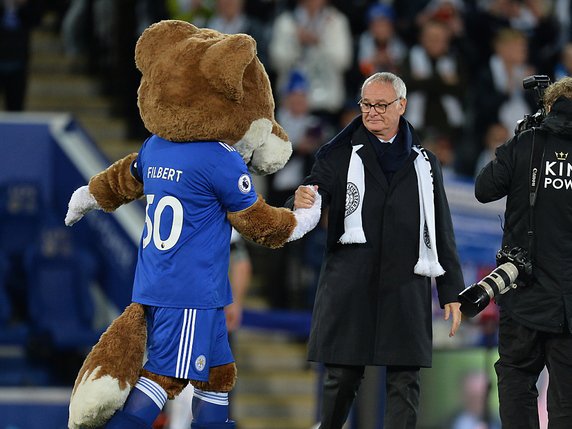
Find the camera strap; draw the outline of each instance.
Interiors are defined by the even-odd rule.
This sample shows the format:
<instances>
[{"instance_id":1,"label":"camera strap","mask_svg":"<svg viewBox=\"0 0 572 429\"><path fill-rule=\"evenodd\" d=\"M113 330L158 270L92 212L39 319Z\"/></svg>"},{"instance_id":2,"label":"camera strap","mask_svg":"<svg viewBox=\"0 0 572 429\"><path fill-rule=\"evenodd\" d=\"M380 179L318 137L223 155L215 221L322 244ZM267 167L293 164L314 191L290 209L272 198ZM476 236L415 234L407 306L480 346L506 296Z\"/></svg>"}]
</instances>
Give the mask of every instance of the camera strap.
<instances>
[{"instance_id":1,"label":"camera strap","mask_svg":"<svg viewBox=\"0 0 572 429\"><path fill-rule=\"evenodd\" d=\"M536 127L532 127L532 142L530 163L529 176L529 226L527 236L528 234L528 251L529 257L532 261L534 246L534 232L535 228L534 219L534 209L537 197L540 179L542 172L542 164L544 159L546 135L544 131ZM538 133L540 139L536 139Z\"/></svg>"}]
</instances>

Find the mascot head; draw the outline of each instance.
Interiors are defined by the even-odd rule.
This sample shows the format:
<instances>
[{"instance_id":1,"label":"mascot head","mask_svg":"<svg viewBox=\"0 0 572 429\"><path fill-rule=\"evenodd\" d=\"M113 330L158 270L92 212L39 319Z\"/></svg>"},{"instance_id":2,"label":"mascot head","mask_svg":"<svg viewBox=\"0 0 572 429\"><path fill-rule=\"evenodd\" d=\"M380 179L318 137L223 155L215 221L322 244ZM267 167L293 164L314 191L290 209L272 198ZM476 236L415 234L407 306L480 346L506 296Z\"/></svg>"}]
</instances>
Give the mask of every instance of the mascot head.
<instances>
[{"instance_id":1,"label":"mascot head","mask_svg":"<svg viewBox=\"0 0 572 429\"><path fill-rule=\"evenodd\" d=\"M244 34L227 35L210 29L198 28L184 21L166 20L152 25L143 32L136 45L135 56L136 64L142 75L138 93L138 105L142 119L148 131L170 141L179 142L218 140L235 146L253 173L270 174L282 168L290 157L292 149L286 133L274 119L274 101L268 76L256 54L256 43L252 37Z\"/></svg>"}]
</instances>

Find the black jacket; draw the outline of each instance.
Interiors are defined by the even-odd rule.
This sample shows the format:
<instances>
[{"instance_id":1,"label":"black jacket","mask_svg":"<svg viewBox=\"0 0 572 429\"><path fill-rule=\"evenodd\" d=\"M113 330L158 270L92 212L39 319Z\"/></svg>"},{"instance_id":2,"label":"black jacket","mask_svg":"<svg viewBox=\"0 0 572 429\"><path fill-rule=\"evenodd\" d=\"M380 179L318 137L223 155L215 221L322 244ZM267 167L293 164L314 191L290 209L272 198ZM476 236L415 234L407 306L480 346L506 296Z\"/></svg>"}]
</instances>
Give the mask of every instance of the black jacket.
<instances>
[{"instance_id":1,"label":"black jacket","mask_svg":"<svg viewBox=\"0 0 572 429\"><path fill-rule=\"evenodd\" d=\"M572 327L572 100L561 98L554 103L551 111L541 124L540 129L534 131L536 142L545 145L544 159L540 169L539 186L534 215L535 244L533 250L533 281L531 285L512 290L498 298L502 310L507 312L514 320L533 329L551 332L561 332ZM485 166L476 179L475 194L479 201L485 203L507 196L504 227L503 244L512 247L517 246L528 249L529 203L529 175L533 130L527 130L514 137L498 148L495 159Z\"/></svg>"},{"instance_id":2,"label":"black jacket","mask_svg":"<svg viewBox=\"0 0 572 429\"><path fill-rule=\"evenodd\" d=\"M309 360L337 364L362 365L405 365L431 367L432 343L432 292L430 278L414 274L413 270L418 258L419 246L419 201L414 161L417 153L410 148L417 141L412 128L405 120L401 120L399 135L409 153L405 159L399 159L400 154L395 154L395 161L402 165L393 175L389 184L371 143L377 139L367 131L358 117L318 153L311 173L303 183L318 185L323 199L323 208L328 207L328 230L327 247L314 306L309 344ZM450 214L443 186L440 166L434 155L429 153L434 176L437 247L440 262L447 273L437 279L437 288L441 305L455 301L463 286L463 280L456 250ZM363 225L367 244L339 244L338 240L343 233L348 168L353 145L365 145L357 152L363 161L365 173L365 194L362 213Z\"/></svg>"}]
</instances>

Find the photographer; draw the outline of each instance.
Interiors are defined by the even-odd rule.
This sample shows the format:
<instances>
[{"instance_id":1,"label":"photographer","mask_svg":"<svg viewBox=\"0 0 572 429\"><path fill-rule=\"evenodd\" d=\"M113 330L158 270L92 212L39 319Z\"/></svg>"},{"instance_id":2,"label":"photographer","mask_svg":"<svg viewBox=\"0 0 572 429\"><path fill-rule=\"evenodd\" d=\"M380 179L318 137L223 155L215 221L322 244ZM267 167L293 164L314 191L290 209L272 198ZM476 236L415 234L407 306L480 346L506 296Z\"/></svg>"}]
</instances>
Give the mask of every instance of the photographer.
<instances>
[{"instance_id":1,"label":"photographer","mask_svg":"<svg viewBox=\"0 0 572 429\"><path fill-rule=\"evenodd\" d=\"M550 373L547 404L551 429L572 428L572 401L569 390L572 385L572 103L572 78L566 77L547 87L542 100L547 114L537 127L530 127L519 132L496 150L496 158L484 167L476 179L475 194L479 202L486 203L507 196L503 240L503 247L527 249L533 266L531 280L525 281L519 276L517 288L499 296L500 314L499 337L499 359L495 365L498 381L501 420L503 429L539 428L536 381L545 365Z\"/></svg>"}]
</instances>

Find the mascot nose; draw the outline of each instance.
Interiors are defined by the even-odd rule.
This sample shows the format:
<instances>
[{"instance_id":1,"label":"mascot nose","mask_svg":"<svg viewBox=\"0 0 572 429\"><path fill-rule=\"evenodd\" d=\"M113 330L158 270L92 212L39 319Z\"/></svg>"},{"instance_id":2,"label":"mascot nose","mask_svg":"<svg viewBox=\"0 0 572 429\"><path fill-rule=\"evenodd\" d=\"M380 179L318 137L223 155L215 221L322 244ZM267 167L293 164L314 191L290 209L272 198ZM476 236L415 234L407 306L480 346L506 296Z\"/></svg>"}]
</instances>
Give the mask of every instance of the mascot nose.
<instances>
[{"instance_id":1,"label":"mascot nose","mask_svg":"<svg viewBox=\"0 0 572 429\"><path fill-rule=\"evenodd\" d=\"M252 122L249 128L241 140L233 146L240 154L252 173L259 175L264 175L271 174L283 168L290 157L292 153L292 147L290 142L283 139L272 133L273 123L269 119L261 118Z\"/></svg>"}]
</instances>

